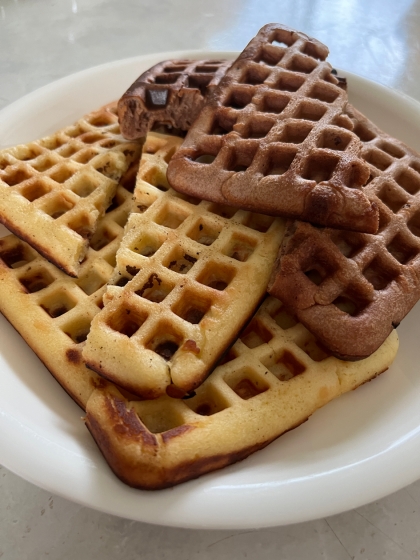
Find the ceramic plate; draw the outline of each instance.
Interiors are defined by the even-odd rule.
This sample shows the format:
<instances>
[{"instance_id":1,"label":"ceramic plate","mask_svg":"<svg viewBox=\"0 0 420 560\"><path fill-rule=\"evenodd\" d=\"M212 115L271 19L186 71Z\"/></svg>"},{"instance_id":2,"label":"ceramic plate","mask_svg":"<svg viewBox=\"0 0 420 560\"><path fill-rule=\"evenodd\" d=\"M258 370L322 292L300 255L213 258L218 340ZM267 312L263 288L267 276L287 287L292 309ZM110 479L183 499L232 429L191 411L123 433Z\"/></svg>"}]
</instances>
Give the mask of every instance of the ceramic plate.
<instances>
[{"instance_id":1,"label":"ceramic plate","mask_svg":"<svg viewBox=\"0 0 420 560\"><path fill-rule=\"evenodd\" d=\"M98 451L81 418L83 413L71 400L5 319L0 316L0 463L25 479L51 492L92 508L134 520L179 527L236 529L264 527L300 522L335 514L376 500L420 478L420 346L419 342L420 306L411 312L398 329L400 344L398 356L390 369L374 381L332 402L317 412L304 424L242 462L172 489L156 492L145 492L131 489L116 479ZM120 96L140 73L161 60L169 58L220 58L233 53L178 52L144 56L99 66L63 79L28 95L0 112L0 148L39 138L77 120L80 116ZM348 73L349 95L353 104L388 132L420 151L420 104L394 91Z\"/></svg>"}]
</instances>

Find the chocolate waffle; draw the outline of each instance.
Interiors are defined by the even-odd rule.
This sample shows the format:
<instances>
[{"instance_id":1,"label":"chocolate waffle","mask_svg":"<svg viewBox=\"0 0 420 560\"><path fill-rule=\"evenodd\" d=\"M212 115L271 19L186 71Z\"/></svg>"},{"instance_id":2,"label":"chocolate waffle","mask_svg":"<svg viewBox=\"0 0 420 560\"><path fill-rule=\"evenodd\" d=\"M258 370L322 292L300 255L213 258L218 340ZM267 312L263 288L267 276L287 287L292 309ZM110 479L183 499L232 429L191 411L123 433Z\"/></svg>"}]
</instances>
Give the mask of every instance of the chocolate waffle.
<instances>
[{"instance_id":1,"label":"chocolate waffle","mask_svg":"<svg viewBox=\"0 0 420 560\"><path fill-rule=\"evenodd\" d=\"M70 275L78 276L79 266L86 254L89 244L89 238L94 234L98 220L104 213L115 193L119 179L135 159L139 157L141 144L127 142L120 134L116 113L116 102L86 116L73 125L43 139L0 151L0 221L11 231L27 242L50 261Z\"/></svg>"},{"instance_id":2,"label":"chocolate waffle","mask_svg":"<svg viewBox=\"0 0 420 560\"><path fill-rule=\"evenodd\" d=\"M169 188L166 178L167 163L183 139L151 133L146 140L136 185L134 210L129 219L117 258L117 269L112 281L118 286L109 288L105 297L106 307L95 317L83 351L85 363L103 376L135 394L149 398L157 397L167 390L173 394L184 394L196 388L204 379L243 326L249 320L266 291L268 282L283 235L284 223L282 219L248 212L180 195Z\"/></svg>"},{"instance_id":3,"label":"chocolate waffle","mask_svg":"<svg viewBox=\"0 0 420 560\"><path fill-rule=\"evenodd\" d=\"M218 366L190 399L175 399L165 396L155 400L135 401L123 397L116 387L100 388L93 392L87 403L86 423L111 468L122 481L132 486L147 489L157 489L169 487L238 461L265 446L285 432L303 423L311 414L331 400L371 379L389 367L395 356L398 346L398 338L395 331L374 355L356 364L344 362L330 356L317 342L314 336L285 312L281 302L269 297L229 352L223 365Z\"/></svg>"},{"instance_id":4,"label":"chocolate waffle","mask_svg":"<svg viewBox=\"0 0 420 560\"><path fill-rule=\"evenodd\" d=\"M362 155L370 168L370 180L364 191L379 209L380 218L379 232L375 235L348 232L326 228L317 228L302 222L294 222L290 225L270 283L270 292L283 300L287 306L298 318L334 355L347 360L361 359L373 353L416 303L420 296L420 156L400 141L383 132L355 109L349 106L348 115L352 120L355 132L363 142Z\"/></svg>"},{"instance_id":5,"label":"chocolate waffle","mask_svg":"<svg viewBox=\"0 0 420 560\"><path fill-rule=\"evenodd\" d=\"M118 112L121 131L124 137L131 140L142 138L157 125L165 125L177 130L187 131L201 110L207 97L219 82L231 62L220 60L168 60L159 63L148 70L139 77L122 96L118 103Z\"/></svg>"},{"instance_id":6,"label":"chocolate waffle","mask_svg":"<svg viewBox=\"0 0 420 560\"><path fill-rule=\"evenodd\" d=\"M378 210L361 189L369 177L368 165L360 158L361 141L351 130L351 122L343 112L347 103L347 95L326 60L328 49L322 43L275 23L263 27L225 74L191 128L182 147L171 161L168 170L168 181L177 191L221 204L227 204L249 210L300 219L321 225L375 233L378 226Z\"/></svg>"}]
</instances>

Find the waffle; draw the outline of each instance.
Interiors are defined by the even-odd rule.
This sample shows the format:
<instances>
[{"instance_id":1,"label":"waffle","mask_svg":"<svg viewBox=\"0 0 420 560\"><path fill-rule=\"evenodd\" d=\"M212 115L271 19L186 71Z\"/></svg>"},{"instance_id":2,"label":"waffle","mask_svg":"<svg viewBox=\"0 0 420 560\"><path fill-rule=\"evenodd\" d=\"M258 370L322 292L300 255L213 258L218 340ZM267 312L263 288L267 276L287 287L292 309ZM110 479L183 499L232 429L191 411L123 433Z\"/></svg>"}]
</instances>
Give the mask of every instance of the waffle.
<instances>
[{"instance_id":1,"label":"waffle","mask_svg":"<svg viewBox=\"0 0 420 560\"><path fill-rule=\"evenodd\" d=\"M134 159L139 156L141 145L137 143L129 143L120 136L116 113L116 102L86 116L73 125L43 139L0 151L0 220L8 229L27 242L46 258L71 276L77 276L80 262L84 259L89 245L89 239L94 233L97 222L111 202L119 180Z\"/></svg>"},{"instance_id":2,"label":"waffle","mask_svg":"<svg viewBox=\"0 0 420 560\"><path fill-rule=\"evenodd\" d=\"M361 359L373 353L416 303L420 296L420 156L401 142L386 134L353 108L349 106L348 113L354 124L354 130L363 142L362 154L370 169L370 180L364 191L380 210L380 224L378 234L372 235L319 228L297 221L290 225L270 283L270 292L282 299L303 324L328 348L338 357L348 360Z\"/></svg>"},{"instance_id":3,"label":"waffle","mask_svg":"<svg viewBox=\"0 0 420 560\"><path fill-rule=\"evenodd\" d=\"M118 103L118 112L121 131L124 137L131 140L142 138L157 125L166 125L176 129L187 131L203 107L206 98L219 82L231 62L220 60L168 60L159 63L142 74L130 87L121 98Z\"/></svg>"},{"instance_id":4,"label":"waffle","mask_svg":"<svg viewBox=\"0 0 420 560\"><path fill-rule=\"evenodd\" d=\"M123 229L132 206L132 192L135 182L127 172L118 186L112 203L104 217L99 219L97 230L90 240L89 248L77 279L71 277L53 265L26 243L14 235L9 235L0 239L0 310L26 341L53 375L78 404L84 408L93 389L105 384L104 380L84 366L81 355L81 350L90 327L91 320L103 306L102 297L115 265L115 256L123 235Z\"/></svg>"},{"instance_id":5,"label":"waffle","mask_svg":"<svg viewBox=\"0 0 420 560\"><path fill-rule=\"evenodd\" d=\"M224 364L219 366L197 390L193 398L185 400L164 396L152 401L135 401L123 397L114 386L94 390L87 404L86 424L113 471L124 482L132 486L145 489L156 489L169 487L238 461L262 448L285 432L299 425L318 409L331 400L369 380L388 368L395 356L398 346L398 338L395 330L374 355L359 363L343 362L327 354L306 329L287 314L279 300L270 298L265 301L252 321L232 348Z\"/></svg>"},{"instance_id":6,"label":"waffle","mask_svg":"<svg viewBox=\"0 0 420 560\"><path fill-rule=\"evenodd\" d=\"M368 167L360 157L361 141L351 130L351 123L343 111L347 102L347 95L326 60L328 48L315 40L277 24L269 24L261 29L221 80L191 128L182 147L171 161L168 170L168 181L177 191L221 204L227 204L262 213L300 219L325 226L376 233L378 225L378 210L361 189L369 177Z\"/></svg>"},{"instance_id":7,"label":"waffle","mask_svg":"<svg viewBox=\"0 0 420 560\"><path fill-rule=\"evenodd\" d=\"M267 285L284 232L284 220L186 197L170 189L166 179L167 164L183 139L151 133L146 140L136 185L134 208L126 227L123 241L117 255L117 268L105 297L106 306L94 319L83 352L85 363L104 377L131 392L146 398L154 398L168 391L171 395L188 393L200 384L252 315L266 291Z\"/></svg>"}]
</instances>

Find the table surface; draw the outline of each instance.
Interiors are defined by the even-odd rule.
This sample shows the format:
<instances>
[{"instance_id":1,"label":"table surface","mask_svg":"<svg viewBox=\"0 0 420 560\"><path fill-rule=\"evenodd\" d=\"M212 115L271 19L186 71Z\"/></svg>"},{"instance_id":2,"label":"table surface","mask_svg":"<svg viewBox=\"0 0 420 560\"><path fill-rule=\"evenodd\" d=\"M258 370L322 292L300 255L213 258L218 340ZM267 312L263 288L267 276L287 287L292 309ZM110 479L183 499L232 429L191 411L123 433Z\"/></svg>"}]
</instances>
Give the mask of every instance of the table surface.
<instances>
[{"instance_id":1,"label":"table surface","mask_svg":"<svg viewBox=\"0 0 420 560\"><path fill-rule=\"evenodd\" d=\"M420 0L268 0L263 4L257 0L120 0L0 0L0 109L28 93L63 76L103 63L147 53L193 49L228 51L239 51L264 23L278 21L315 37L329 46L331 64L394 88L420 101ZM257 557L261 559L281 558L306 560L379 559L407 560L420 557L420 481L374 503L328 518L295 525L252 531L215 531L176 529L149 525L117 518L77 505L37 488L0 466L0 559L36 559L44 557L66 559L100 558L106 560L124 554L124 558L212 559Z\"/></svg>"}]
</instances>

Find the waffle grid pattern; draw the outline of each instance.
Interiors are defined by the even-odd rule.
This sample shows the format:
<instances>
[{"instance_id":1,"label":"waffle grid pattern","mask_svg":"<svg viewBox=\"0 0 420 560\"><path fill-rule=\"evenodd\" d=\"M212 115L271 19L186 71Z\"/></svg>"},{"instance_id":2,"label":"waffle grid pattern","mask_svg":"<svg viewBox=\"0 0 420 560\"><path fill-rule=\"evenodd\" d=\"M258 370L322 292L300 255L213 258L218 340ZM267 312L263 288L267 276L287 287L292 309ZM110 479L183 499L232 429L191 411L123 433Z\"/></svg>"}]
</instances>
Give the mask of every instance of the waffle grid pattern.
<instances>
[{"instance_id":1,"label":"waffle grid pattern","mask_svg":"<svg viewBox=\"0 0 420 560\"><path fill-rule=\"evenodd\" d=\"M81 119L76 123L50 136L37 141L0 151L0 220L12 231L31 244L47 258L71 275L76 277L79 264L83 259L88 246L88 238L93 235L98 220L112 200L119 180L130 164L139 155L141 146L126 141L121 137L114 103Z\"/></svg>"},{"instance_id":2,"label":"waffle grid pattern","mask_svg":"<svg viewBox=\"0 0 420 560\"><path fill-rule=\"evenodd\" d=\"M81 406L85 407L88 397L95 386L101 385L102 381L82 363L81 350L90 328L91 321L103 306L102 298L116 262L115 256L123 235L123 229L131 209L133 184L126 173L124 185L120 182L112 203L104 217L99 220L97 231L90 241L90 246L77 279L67 275L45 259L26 243L12 234L0 239L0 283L1 297L0 310L6 316L62 385Z\"/></svg>"},{"instance_id":3,"label":"waffle grid pattern","mask_svg":"<svg viewBox=\"0 0 420 560\"><path fill-rule=\"evenodd\" d=\"M348 229L376 232L378 216L361 190L368 177L368 169L360 157L361 141L351 130L353 124L343 112L347 101L347 94L331 71L331 65L324 61L328 52L325 46L301 34L279 27L270 26L262 30L228 71L192 127L183 146L169 166L169 182L178 191L193 194L199 189L198 196L261 212L289 217L301 217L315 223L334 225L341 224ZM321 202L314 203L320 193L329 198L327 207L322 208ZM337 217L335 205L339 205L344 215Z\"/></svg>"},{"instance_id":4,"label":"waffle grid pattern","mask_svg":"<svg viewBox=\"0 0 420 560\"><path fill-rule=\"evenodd\" d=\"M218 84L220 77L223 75L228 62L219 60L169 60L161 63L149 70L139 79L140 83L146 83L152 85L171 85L175 90L188 89L199 89L204 97L209 87ZM150 102L151 107L159 107L161 103L154 103L152 97L150 90L146 90L146 98L150 98Z\"/></svg>"},{"instance_id":5,"label":"waffle grid pattern","mask_svg":"<svg viewBox=\"0 0 420 560\"><path fill-rule=\"evenodd\" d=\"M134 213L130 216L122 243L117 255L117 266L111 282L118 288L110 287L105 298L108 303L93 325L83 354L88 366L129 391L148 397L162 394L171 383L187 392L199 385L226 348L233 342L235 336L254 311L264 294L284 230L284 220L256 214L183 196L170 189L166 179L167 162L181 143L181 139L150 133L146 140L135 192ZM112 340L112 356L105 357L101 348L110 346ZM248 285L253 285L252 293L248 293Z\"/></svg>"},{"instance_id":6,"label":"waffle grid pattern","mask_svg":"<svg viewBox=\"0 0 420 560\"><path fill-rule=\"evenodd\" d=\"M240 460L301 423L318 408L340 394L354 388L387 368L395 355L398 344L396 333L377 355L360 365L345 364L331 357L309 332L290 315L279 301L271 297L266 300L219 366L189 400L174 399L166 396L150 401L141 400L106 382L86 368L80 356L89 322L100 310L104 286L98 287L93 270L101 270L102 283L112 270L112 262L123 231L121 226L131 207L131 193L119 186L112 211L100 223L120 234L111 241L103 228L98 229L97 250L90 248L83 269L91 280L89 289L80 290L79 281L59 271L26 244L12 235L0 240L1 309L65 389L86 411L86 423L113 470L125 483L142 488L161 488L173 485ZM36 285L30 273L31 265L55 279L47 286ZM34 329L28 319L29 314L40 328ZM33 290L26 291L25 280L33 285ZM69 310L69 298L78 302Z\"/></svg>"},{"instance_id":7,"label":"waffle grid pattern","mask_svg":"<svg viewBox=\"0 0 420 560\"><path fill-rule=\"evenodd\" d=\"M84 366L82 351L90 323L103 306L102 298L116 262L116 253L124 234L124 226L132 207L133 177L132 173L125 176L107 213L100 221L78 279L72 278L56 268L13 234L0 239L0 309L70 395L86 410L86 423L110 466L123 482L136 487L152 489L170 486L238 461L266 445L286 431L299 425L318 408L340 394L354 388L387 368L395 355L398 344L396 333L375 356L356 366L333 359L310 333L289 314L278 299L268 297L218 367L189 399L176 399L165 396L149 401L140 399L109 383ZM153 161L169 140L155 134L144 147ZM169 191L150 190L155 197L164 198ZM218 210L226 215L228 208Z\"/></svg>"},{"instance_id":8,"label":"waffle grid pattern","mask_svg":"<svg viewBox=\"0 0 420 560\"><path fill-rule=\"evenodd\" d=\"M348 112L354 123L354 129L364 143L362 154L370 169L370 180L364 191L378 205L380 217L379 232L375 235L326 229L316 229L308 224L296 223L287 239L278 277L271 282L279 288L270 288L271 292L283 298L305 324L313 332L339 356L349 359L365 357L380 345L392 328L396 327L420 297L420 284L418 280L420 269L420 156L401 142L381 131L353 108L349 107ZM286 270L293 270L294 274L286 280ZM330 324L325 339L321 332ZM298 290L302 295L293 296ZM352 350L349 343L354 340Z\"/></svg>"},{"instance_id":9,"label":"waffle grid pattern","mask_svg":"<svg viewBox=\"0 0 420 560\"><path fill-rule=\"evenodd\" d=\"M154 400L137 400L123 399L116 389L95 390L87 405L87 425L112 468L121 479L133 486L150 489L162 488L176 484L237 461L265 446L286 431L301 424L314 412L329 401L369 380L386 369L394 358L398 344L396 332L375 356L359 364L344 363L330 356L311 333L289 315L279 300L267 298L247 328L235 343L222 365L218 366L190 399L174 399L164 396ZM122 461L120 451L123 445L129 450Z\"/></svg>"}]
</instances>

